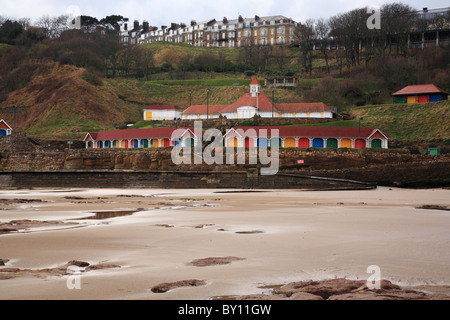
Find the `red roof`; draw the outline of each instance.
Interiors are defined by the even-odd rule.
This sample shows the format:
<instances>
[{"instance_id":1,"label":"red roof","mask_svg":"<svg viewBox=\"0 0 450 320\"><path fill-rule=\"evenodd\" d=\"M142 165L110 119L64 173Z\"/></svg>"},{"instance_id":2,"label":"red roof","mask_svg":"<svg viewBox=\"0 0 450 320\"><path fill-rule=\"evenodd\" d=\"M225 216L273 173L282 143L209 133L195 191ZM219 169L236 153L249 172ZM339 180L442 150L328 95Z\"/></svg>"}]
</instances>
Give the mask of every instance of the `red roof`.
<instances>
[{"instance_id":1,"label":"red roof","mask_svg":"<svg viewBox=\"0 0 450 320\"><path fill-rule=\"evenodd\" d=\"M278 104L272 103L272 100L264 93L258 94L258 97L252 97L250 93L246 93L234 103L230 105L208 105L208 113L236 112L239 107L247 106L258 107L258 111L272 111L272 107L275 112L283 111L286 112L322 112L327 111L331 112L332 110L322 102L318 103L284 103ZM207 105L196 105L190 107L183 111L183 114L206 114Z\"/></svg>"},{"instance_id":2,"label":"red roof","mask_svg":"<svg viewBox=\"0 0 450 320\"><path fill-rule=\"evenodd\" d=\"M177 106L173 105L150 105L144 110L179 110L181 109Z\"/></svg>"},{"instance_id":3,"label":"red roof","mask_svg":"<svg viewBox=\"0 0 450 320\"><path fill-rule=\"evenodd\" d=\"M236 127L234 128L239 134L244 133L249 130L248 135L255 132L251 131L251 130L255 130L257 135L262 136L263 132L267 137L271 137L274 132L271 130L279 130L279 137L295 137L328 138L368 138L380 130L378 129L361 127L360 130L356 127L293 127L271 126L259 126L257 127ZM381 133L385 136L388 137L388 134ZM229 133L233 136L233 132ZM265 131L261 132L261 130L267 130Z\"/></svg>"},{"instance_id":4,"label":"red roof","mask_svg":"<svg viewBox=\"0 0 450 320\"><path fill-rule=\"evenodd\" d=\"M278 110L288 112L290 111L295 112L318 112L331 111L331 109L322 102L318 102L320 103L289 103L277 104L276 106Z\"/></svg>"},{"instance_id":5,"label":"red roof","mask_svg":"<svg viewBox=\"0 0 450 320\"><path fill-rule=\"evenodd\" d=\"M254 77L253 77L251 82L250 85L260 85L260 84L256 76Z\"/></svg>"},{"instance_id":6,"label":"red roof","mask_svg":"<svg viewBox=\"0 0 450 320\"><path fill-rule=\"evenodd\" d=\"M218 113L223 112L224 107L228 107L225 105L207 105L209 106L203 105L193 105L182 112L185 114L201 114L214 113Z\"/></svg>"},{"instance_id":7,"label":"red roof","mask_svg":"<svg viewBox=\"0 0 450 320\"><path fill-rule=\"evenodd\" d=\"M273 130L278 130L278 137L298 137L321 138L368 138L378 133L380 133L387 138L389 137L387 134L383 133L378 129L362 127L360 130L356 127L300 127L266 126L257 126L253 127L236 127L229 131L228 135L232 136L236 135L235 131L242 136L261 136L272 137ZM171 138L176 128L153 128L151 129L132 129L104 131L87 134L85 141L96 140L125 140L140 139L163 138ZM177 136L180 137L184 134L184 136L189 137L193 135L187 130L194 132L194 128L184 128L178 128Z\"/></svg>"},{"instance_id":8,"label":"red roof","mask_svg":"<svg viewBox=\"0 0 450 320\"><path fill-rule=\"evenodd\" d=\"M12 129L4 120L0 120L0 129Z\"/></svg>"},{"instance_id":9,"label":"red roof","mask_svg":"<svg viewBox=\"0 0 450 320\"><path fill-rule=\"evenodd\" d=\"M91 136L93 140L127 140L136 139L159 138L171 138L173 132L177 129L173 128L151 128L149 129L130 129L118 130L102 131L93 133L89 133L85 139L87 141L89 141L89 136ZM191 129L192 132L194 128L178 128L181 136L183 130L184 131Z\"/></svg>"},{"instance_id":10,"label":"red roof","mask_svg":"<svg viewBox=\"0 0 450 320\"><path fill-rule=\"evenodd\" d=\"M272 104L272 100L264 93L258 94L258 97L252 97L250 93L246 93L234 103L226 107L224 111L232 112L235 111L240 107L247 106L257 107L259 111L272 111L272 106L276 112L276 105Z\"/></svg>"},{"instance_id":11,"label":"red roof","mask_svg":"<svg viewBox=\"0 0 450 320\"><path fill-rule=\"evenodd\" d=\"M411 95L428 94L439 93L443 93L447 94L447 93L439 88L432 84L428 84L424 85L411 85L404 88L392 94L393 96L398 95Z\"/></svg>"}]
</instances>

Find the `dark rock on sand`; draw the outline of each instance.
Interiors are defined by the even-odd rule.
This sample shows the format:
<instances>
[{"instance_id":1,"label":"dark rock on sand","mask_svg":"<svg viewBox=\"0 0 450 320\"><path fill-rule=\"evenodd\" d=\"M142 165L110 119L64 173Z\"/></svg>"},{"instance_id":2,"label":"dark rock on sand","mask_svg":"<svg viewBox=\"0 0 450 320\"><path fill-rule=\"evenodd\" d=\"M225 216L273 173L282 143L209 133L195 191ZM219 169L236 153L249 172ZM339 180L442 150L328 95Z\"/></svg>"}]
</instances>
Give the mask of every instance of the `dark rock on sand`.
<instances>
[{"instance_id":1,"label":"dark rock on sand","mask_svg":"<svg viewBox=\"0 0 450 320\"><path fill-rule=\"evenodd\" d=\"M173 289L180 287L194 287L199 286L206 285L206 281L202 280L199 280L194 279L190 280L185 280L169 283L162 283L152 288L151 291L155 293L164 293Z\"/></svg>"}]
</instances>

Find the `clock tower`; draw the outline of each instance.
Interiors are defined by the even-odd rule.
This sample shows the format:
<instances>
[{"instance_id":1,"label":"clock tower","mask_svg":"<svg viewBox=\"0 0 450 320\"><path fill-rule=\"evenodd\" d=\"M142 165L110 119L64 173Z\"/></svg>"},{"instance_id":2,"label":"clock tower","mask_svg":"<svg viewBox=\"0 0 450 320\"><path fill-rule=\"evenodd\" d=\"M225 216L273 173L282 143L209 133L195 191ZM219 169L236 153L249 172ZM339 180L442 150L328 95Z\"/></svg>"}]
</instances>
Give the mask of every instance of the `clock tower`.
<instances>
[{"instance_id":1,"label":"clock tower","mask_svg":"<svg viewBox=\"0 0 450 320\"><path fill-rule=\"evenodd\" d=\"M252 82L250 84L250 91L251 97L257 97L257 96L260 92L260 87L261 87L259 82L257 78L258 77L253 77Z\"/></svg>"}]
</instances>

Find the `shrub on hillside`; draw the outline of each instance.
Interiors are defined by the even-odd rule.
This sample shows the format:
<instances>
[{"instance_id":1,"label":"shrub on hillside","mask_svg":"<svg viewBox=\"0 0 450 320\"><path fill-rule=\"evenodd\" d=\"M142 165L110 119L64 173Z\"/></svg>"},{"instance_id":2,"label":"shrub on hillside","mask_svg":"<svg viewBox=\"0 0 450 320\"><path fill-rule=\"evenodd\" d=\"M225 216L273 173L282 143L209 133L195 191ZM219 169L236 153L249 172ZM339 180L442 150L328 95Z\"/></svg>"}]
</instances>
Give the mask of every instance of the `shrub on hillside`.
<instances>
[{"instance_id":1,"label":"shrub on hillside","mask_svg":"<svg viewBox=\"0 0 450 320\"><path fill-rule=\"evenodd\" d=\"M102 79L99 76L93 72L86 71L82 76L82 79L87 82L95 86L101 86L103 83Z\"/></svg>"}]
</instances>

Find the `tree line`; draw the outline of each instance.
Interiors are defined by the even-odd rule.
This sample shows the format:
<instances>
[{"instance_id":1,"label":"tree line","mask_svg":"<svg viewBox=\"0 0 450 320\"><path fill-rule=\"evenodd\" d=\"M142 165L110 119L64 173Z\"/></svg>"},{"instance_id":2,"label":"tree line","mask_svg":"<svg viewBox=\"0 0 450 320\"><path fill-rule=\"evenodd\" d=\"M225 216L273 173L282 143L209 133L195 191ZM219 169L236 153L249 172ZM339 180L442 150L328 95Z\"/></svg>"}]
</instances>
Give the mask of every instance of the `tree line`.
<instances>
[{"instance_id":1,"label":"tree line","mask_svg":"<svg viewBox=\"0 0 450 320\"><path fill-rule=\"evenodd\" d=\"M221 50L206 50L193 54L188 51L175 55L169 50L156 53L147 46L123 46L120 42L120 24L129 20L117 14L100 20L94 17L81 16L81 30L68 28L68 16L49 17L45 16L34 22L26 18L16 20L0 17L0 42L9 45L0 52L0 73L5 76L0 78L0 86L6 90L16 89L25 83L32 73L32 60L50 60L85 68L105 76L116 76L133 77L149 80L153 73L165 72L173 79L188 79L190 72L235 72L253 74L286 75L300 74L312 76L314 61L319 57L325 61L324 73L331 74L333 68L340 74L364 63L368 65L370 61L379 59L388 53L406 57L408 50L408 38L412 30L425 30L430 23L436 26L448 26L449 20L448 14L431 21L424 21L417 18L416 10L408 5L397 3L383 5L380 9L380 29L369 29L366 25L370 15L365 8L356 9L324 19L311 19L298 23L295 32L295 42L289 46L264 46L255 44L251 39L248 46L234 49L238 52L233 59Z\"/></svg>"},{"instance_id":2,"label":"tree line","mask_svg":"<svg viewBox=\"0 0 450 320\"><path fill-rule=\"evenodd\" d=\"M373 11L365 7L356 9L324 19L309 19L302 23L299 23L296 29L296 40L300 52L303 70L311 75L315 50L319 51L324 59L327 73L330 74L330 60L334 59L341 75L344 67L348 70L363 63L367 64L370 60L385 54L407 55L412 33L424 31L430 28L439 29L450 27L450 11L443 15L438 16L432 19L421 19L417 14L417 10L408 5L399 3L389 3L379 8L379 16L374 18L380 19L378 27L369 28L368 21L373 16Z\"/></svg>"}]
</instances>

